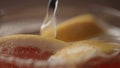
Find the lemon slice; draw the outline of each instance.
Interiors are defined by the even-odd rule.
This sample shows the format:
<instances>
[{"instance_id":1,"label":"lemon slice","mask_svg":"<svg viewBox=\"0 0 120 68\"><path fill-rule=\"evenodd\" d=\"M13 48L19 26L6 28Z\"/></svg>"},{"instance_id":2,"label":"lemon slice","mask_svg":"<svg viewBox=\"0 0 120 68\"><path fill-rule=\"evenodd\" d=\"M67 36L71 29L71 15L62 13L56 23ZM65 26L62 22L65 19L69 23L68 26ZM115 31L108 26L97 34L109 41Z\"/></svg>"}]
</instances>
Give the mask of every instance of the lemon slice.
<instances>
[{"instance_id":1,"label":"lemon slice","mask_svg":"<svg viewBox=\"0 0 120 68\"><path fill-rule=\"evenodd\" d=\"M99 26L98 23L100 22L96 21L96 20L93 16L88 14L89 15L78 16L70 19L64 22L60 23L57 27L57 33L56 38L60 40L67 41L65 42L70 42L82 40L88 39L99 35L103 33L104 33L104 29ZM47 28L42 34L42 36L47 37L48 37L52 38L51 34L52 36L52 29L51 28Z\"/></svg>"},{"instance_id":2,"label":"lemon slice","mask_svg":"<svg viewBox=\"0 0 120 68\"><path fill-rule=\"evenodd\" d=\"M92 63L90 60L94 59L95 57L95 59L99 57L102 58L106 58L103 60L108 60L106 59L112 60L113 57L118 56L118 55L120 51L120 46L115 44L103 42L99 41L88 40L84 41L78 42L71 44L71 46L66 47L57 52L52 56L50 57L49 61L60 61L65 63L72 64L76 66L77 65L79 65L79 67L86 66L88 65L88 62ZM97 62L101 61L101 59L99 60L95 60L95 62Z\"/></svg>"}]
</instances>

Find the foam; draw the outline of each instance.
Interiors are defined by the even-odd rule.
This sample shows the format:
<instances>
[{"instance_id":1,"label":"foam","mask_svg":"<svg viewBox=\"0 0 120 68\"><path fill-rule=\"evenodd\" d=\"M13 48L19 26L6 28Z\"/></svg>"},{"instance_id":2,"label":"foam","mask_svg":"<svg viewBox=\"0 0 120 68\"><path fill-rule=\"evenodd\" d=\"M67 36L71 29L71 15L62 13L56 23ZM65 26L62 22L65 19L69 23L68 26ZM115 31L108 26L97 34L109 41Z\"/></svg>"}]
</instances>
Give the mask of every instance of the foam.
<instances>
[{"instance_id":1,"label":"foam","mask_svg":"<svg viewBox=\"0 0 120 68\"><path fill-rule=\"evenodd\" d=\"M57 65L61 65L61 66L65 64L63 62L62 64L58 61L54 62L46 60L41 60L27 59L22 59L17 57L11 56L0 55L0 61L12 64L15 64L20 67L25 66L32 66L36 68L42 67L45 68L48 66L52 68L56 66Z\"/></svg>"}]
</instances>

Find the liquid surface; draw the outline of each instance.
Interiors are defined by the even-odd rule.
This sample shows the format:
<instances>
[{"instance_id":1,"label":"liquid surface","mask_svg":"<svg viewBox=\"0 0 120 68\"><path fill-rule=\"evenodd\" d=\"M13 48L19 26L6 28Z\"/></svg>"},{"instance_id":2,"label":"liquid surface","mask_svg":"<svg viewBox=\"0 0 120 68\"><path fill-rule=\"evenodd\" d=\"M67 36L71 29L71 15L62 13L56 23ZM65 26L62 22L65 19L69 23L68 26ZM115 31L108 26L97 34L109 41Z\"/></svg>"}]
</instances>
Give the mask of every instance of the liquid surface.
<instances>
[{"instance_id":1,"label":"liquid surface","mask_svg":"<svg viewBox=\"0 0 120 68\"><path fill-rule=\"evenodd\" d=\"M113 58L114 57L110 58L101 58L97 57L99 58L94 58L85 63L85 65L83 62L83 65L77 64L77 68L120 68L120 61L118 56L115 57Z\"/></svg>"}]
</instances>

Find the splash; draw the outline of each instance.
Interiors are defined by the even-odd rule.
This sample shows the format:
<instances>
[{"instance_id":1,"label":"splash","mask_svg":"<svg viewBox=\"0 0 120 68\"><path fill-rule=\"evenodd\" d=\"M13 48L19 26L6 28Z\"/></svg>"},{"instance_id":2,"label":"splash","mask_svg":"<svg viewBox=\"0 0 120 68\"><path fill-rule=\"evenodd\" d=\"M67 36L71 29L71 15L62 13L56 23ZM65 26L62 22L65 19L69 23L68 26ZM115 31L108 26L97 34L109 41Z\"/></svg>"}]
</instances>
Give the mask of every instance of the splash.
<instances>
[{"instance_id":1,"label":"splash","mask_svg":"<svg viewBox=\"0 0 120 68\"><path fill-rule=\"evenodd\" d=\"M40 33L42 34L47 28L51 28L52 30L52 35L51 33L52 36L51 37L55 38L56 36L56 17L55 16L58 4L58 0L49 0L49 2L46 16L44 20L42 25L41 26Z\"/></svg>"}]
</instances>

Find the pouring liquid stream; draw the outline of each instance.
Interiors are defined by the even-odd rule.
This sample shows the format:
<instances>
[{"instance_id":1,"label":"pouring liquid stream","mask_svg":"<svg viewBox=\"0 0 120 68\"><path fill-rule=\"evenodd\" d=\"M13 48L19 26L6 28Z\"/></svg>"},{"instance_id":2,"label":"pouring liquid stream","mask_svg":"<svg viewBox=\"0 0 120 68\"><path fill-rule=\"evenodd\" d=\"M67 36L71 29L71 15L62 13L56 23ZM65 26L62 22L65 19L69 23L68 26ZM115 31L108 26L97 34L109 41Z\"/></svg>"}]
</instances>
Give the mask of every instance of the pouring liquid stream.
<instances>
[{"instance_id":1,"label":"pouring liquid stream","mask_svg":"<svg viewBox=\"0 0 120 68\"><path fill-rule=\"evenodd\" d=\"M58 4L58 0L49 0L48 7L47 11L46 16L41 26L40 33L41 35L47 28L51 28L52 30L52 32L51 37L54 38L56 37L56 17L55 17Z\"/></svg>"}]
</instances>

